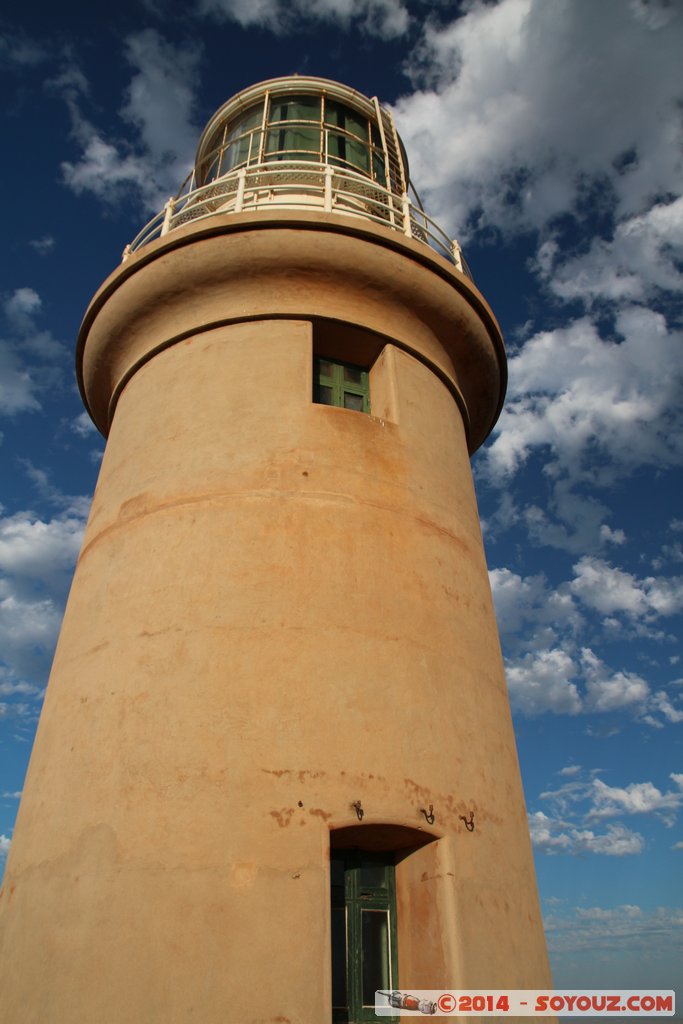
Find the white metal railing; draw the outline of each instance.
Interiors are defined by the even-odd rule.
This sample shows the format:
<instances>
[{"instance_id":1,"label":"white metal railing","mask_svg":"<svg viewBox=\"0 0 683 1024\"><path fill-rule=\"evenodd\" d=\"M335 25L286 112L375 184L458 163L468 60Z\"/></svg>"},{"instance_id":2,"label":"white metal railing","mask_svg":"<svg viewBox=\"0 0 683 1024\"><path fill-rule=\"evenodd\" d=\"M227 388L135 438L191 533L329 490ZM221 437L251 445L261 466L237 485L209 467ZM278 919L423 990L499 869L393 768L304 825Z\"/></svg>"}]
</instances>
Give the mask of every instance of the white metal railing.
<instances>
[{"instance_id":1,"label":"white metal railing","mask_svg":"<svg viewBox=\"0 0 683 1024\"><path fill-rule=\"evenodd\" d=\"M285 160L242 167L226 174L201 187L189 190L169 199L163 210L150 221L124 250L123 260L150 242L185 224L223 213L274 209L314 209L362 218L393 229L426 244L455 265L458 270L471 277L457 241L450 239L442 229L404 194L400 197L363 174L327 164L293 160Z\"/></svg>"}]
</instances>

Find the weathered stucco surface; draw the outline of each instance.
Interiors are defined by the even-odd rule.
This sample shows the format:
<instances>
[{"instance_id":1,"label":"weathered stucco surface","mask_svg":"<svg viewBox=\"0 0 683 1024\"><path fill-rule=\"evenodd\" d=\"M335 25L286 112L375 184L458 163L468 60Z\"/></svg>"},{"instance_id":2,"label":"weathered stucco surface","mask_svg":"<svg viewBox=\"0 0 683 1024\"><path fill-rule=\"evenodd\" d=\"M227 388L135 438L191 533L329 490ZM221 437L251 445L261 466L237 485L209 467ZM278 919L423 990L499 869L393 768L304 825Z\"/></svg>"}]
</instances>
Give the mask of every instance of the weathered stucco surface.
<instances>
[{"instance_id":1,"label":"weathered stucco surface","mask_svg":"<svg viewBox=\"0 0 683 1024\"><path fill-rule=\"evenodd\" d=\"M369 237L383 231L321 232L296 246L296 230L284 214L278 246L271 252L256 230L177 240L114 274L88 318L81 347L83 385L90 407L109 438L57 650L2 893L1 986L4 1019L13 1024L173 1024L193 1020L201 1024L321 1024L330 1020L329 830L359 825L352 803L362 800L364 826L394 825L420 831L431 843L400 855L397 871L401 987L542 988L550 984L513 732L471 476L463 411L480 439L500 403L500 340L453 271L436 272L414 258L415 242L389 249ZM364 346L371 366L371 416L312 403L312 346L344 359L345 322L355 362ZM436 821L429 827L421 810L432 804ZM473 812L474 832L462 823Z\"/></svg>"}]
</instances>

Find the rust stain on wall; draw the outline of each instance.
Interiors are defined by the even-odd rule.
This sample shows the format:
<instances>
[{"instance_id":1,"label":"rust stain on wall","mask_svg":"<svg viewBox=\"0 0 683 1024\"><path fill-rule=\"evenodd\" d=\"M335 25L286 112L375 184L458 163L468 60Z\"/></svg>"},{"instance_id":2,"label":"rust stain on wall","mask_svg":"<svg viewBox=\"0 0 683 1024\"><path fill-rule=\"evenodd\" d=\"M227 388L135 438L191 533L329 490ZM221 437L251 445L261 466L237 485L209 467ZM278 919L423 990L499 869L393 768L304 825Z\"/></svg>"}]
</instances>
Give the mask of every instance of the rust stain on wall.
<instances>
[{"instance_id":1,"label":"rust stain on wall","mask_svg":"<svg viewBox=\"0 0 683 1024\"><path fill-rule=\"evenodd\" d=\"M332 816L332 814L327 812L320 808L313 808L308 812L313 816L318 817L325 821L329 820Z\"/></svg>"},{"instance_id":2,"label":"rust stain on wall","mask_svg":"<svg viewBox=\"0 0 683 1024\"><path fill-rule=\"evenodd\" d=\"M298 770L286 768L287 769L272 769L260 768L263 773L272 775L280 779L284 776L296 776L299 782L303 783L307 779L314 779L323 777L327 774L323 771L311 770Z\"/></svg>"},{"instance_id":3,"label":"rust stain on wall","mask_svg":"<svg viewBox=\"0 0 683 1024\"><path fill-rule=\"evenodd\" d=\"M287 827L294 812L294 808L283 808L279 810L271 810L269 813L277 822L280 827Z\"/></svg>"}]
</instances>

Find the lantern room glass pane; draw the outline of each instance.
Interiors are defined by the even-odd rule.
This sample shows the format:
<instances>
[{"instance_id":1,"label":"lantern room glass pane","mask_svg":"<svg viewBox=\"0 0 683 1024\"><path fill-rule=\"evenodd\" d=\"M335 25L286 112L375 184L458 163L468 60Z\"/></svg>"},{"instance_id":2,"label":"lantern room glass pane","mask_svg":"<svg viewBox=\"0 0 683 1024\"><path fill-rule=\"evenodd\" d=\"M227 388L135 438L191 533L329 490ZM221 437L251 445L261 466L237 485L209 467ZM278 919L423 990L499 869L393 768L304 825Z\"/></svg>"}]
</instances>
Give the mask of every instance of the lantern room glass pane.
<instances>
[{"instance_id":1,"label":"lantern room glass pane","mask_svg":"<svg viewBox=\"0 0 683 1024\"><path fill-rule=\"evenodd\" d=\"M211 154L211 163L203 180L208 181L243 164L257 162L259 158L261 127L263 116L263 101L250 108L230 124L228 133L223 137L223 126L214 136L208 149Z\"/></svg>"},{"instance_id":2,"label":"lantern room glass pane","mask_svg":"<svg viewBox=\"0 0 683 1024\"><path fill-rule=\"evenodd\" d=\"M222 173L225 173L230 170L245 163L253 163L258 161L261 133L255 132L246 135L229 145L225 150L221 167Z\"/></svg>"},{"instance_id":3,"label":"lantern room glass pane","mask_svg":"<svg viewBox=\"0 0 683 1024\"><path fill-rule=\"evenodd\" d=\"M370 154L366 145L349 136L328 132L328 158L330 163L339 166L349 166L369 175L370 161Z\"/></svg>"},{"instance_id":4,"label":"lantern room glass pane","mask_svg":"<svg viewBox=\"0 0 683 1024\"><path fill-rule=\"evenodd\" d=\"M261 127L263 115L263 103L259 103L251 108L240 117L239 120L233 122L227 135L226 141L230 142L252 129Z\"/></svg>"},{"instance_id":5,"label":"lantern room glass pane","mask_svg":"<svg viewBox=\"0 0 683 1024\"><path fill-rule=\"evenodd\" d=\"M321 105L320 96L304 95L302 96L288 96L276 97L271 100L270 109L268 120L269 124L282 121L315 121L320 122Z\"/></svg>"},{"instance_id":6,"label":"lantern room glass pane","mask_svg":"<svg viewBox=\"0 0 683 1024\"><path fill-rule=\"evenodd\" d=\"M325 124L342 128L347 132L366 142L368 141L368 119L351 108L334 101L326 101L325 108Z\"/></svg>"},{"instance_id":7,"label":"lantern room glass pane","mask_svg":"<svg viewBox=\"0 0 683 1024\"><path fill-rule=\"evenodd\" d=\"M268 131L266 142L266 158L270 160L275 159L318 159L320 152L320 130L314 127L293 126L286 128L276 128Z\"/></svg>"}]
</instances>

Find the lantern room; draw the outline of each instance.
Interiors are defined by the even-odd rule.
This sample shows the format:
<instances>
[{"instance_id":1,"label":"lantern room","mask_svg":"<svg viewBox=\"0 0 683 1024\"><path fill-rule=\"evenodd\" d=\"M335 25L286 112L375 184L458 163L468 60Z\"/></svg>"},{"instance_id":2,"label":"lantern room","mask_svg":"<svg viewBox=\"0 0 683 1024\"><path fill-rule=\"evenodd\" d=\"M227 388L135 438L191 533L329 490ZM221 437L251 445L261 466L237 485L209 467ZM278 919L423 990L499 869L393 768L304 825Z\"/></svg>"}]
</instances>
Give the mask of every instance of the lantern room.
<instances>
[{"instance_id":1,"label":"lantern room","mask_svg":"<svg viewBox=\"0 0 683 1024\"><path fill-rule=\"evenodd\" d=\"M124 258L150 241L188 223L216 214L239 213L278 209L305 210L359 217L428 245L466 275L470 276L459 246L426 214L410 180L406 153L389 110L348 86L325 79L295 75L262 82L234 95L212 117L199 140L194 169L177 194L125 249Z\"/></svg>"},{"instance_id":2,"label":"lantern room","mask_svg":"<svg viewBox=\"0 0 683 1024\"><path fill-rule=\"evenodd\" d=\"M307 162L327 165L363 175L400 196L406 191L407 171L405 155L389 112L380 107L377 99L371 100L352 89L334 82L317 78L289 77L259 84L234 96L214 116L203 133L198 149L195 170L197 186L205 185L240 167L286 162Z\"/></svg>"}]
</instances>

